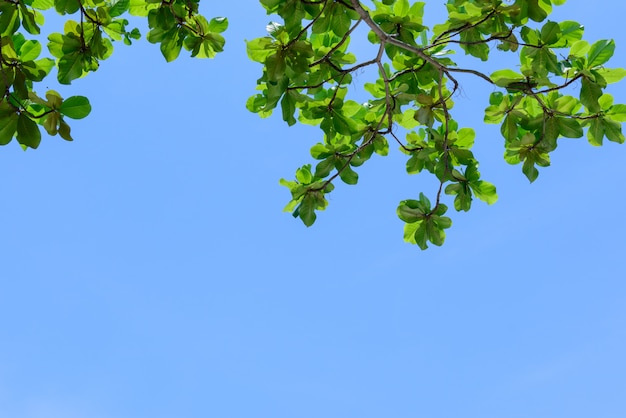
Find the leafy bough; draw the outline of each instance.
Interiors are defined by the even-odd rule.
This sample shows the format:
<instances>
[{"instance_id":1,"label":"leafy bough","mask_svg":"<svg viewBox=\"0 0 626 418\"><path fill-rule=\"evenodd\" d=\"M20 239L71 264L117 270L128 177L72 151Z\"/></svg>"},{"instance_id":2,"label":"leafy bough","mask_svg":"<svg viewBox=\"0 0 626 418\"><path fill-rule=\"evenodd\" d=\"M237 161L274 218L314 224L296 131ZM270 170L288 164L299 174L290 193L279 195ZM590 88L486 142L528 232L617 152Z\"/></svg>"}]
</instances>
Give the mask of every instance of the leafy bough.
<instances>
[{"instance_id":1,"label":"leafy bough","mask_svg":"<svg viewBox=\"0 0 626 418\"><path fill-rule=\"evenodd\" d=\"M338 178L347 184L356 184L359 176L354 169L369 160L373 154L387 156L391 140L407 156L406 171L410 174L428 172L436 177L439 184L431 200L421 192L418 199L407 199L399 203L397 214L404 223L404 239L426 250L429 242L441 246L445 239L445 230L452 225L442 195L451 195L456 211L469 211L475 197L491 205L497 200L496 187L481 178L472 149L476 133L470 128L460 127L452 115L453 97L460 87L456 77L460 73L471 74L499 89L490 95L484 122L501 124L507 163L522 164L522 171L532 183L539 175L538 167L548 166L559 139L583 137L585 128L591 145L602 145L603 138L620 143L625 142L620 123L626 120L626 106L613 103L612 97L603 91L607 85L618 81L626 75L626 70L604 68L614 51L614 41L604 40L591 44L582 39L583 29L579 22L567 21L558 23L546 20L553 7L564 1L536 0L517 0L512 4L497 0L448 0L448 19L430 30L423 23L424 3L404 0L374 1L369 9L359 0L296 1L261 0L268 14L280 16L284 22L268 24L268 36L249 41L247 45L249 58L263 64L263 74L258 83L259 93L248 100L248 109L266 118L279 105L284 119L289 125L300 123L320 126L324 140L311 148L311 156L318 161L315 166L307 164L298 169L294 180L281 180L281 184L289 188L292 198L285 209L309 226L316 221L316 211L325 209L328 203L325 196L334 189L333 182ZM520 63L519 72L504 68L488 74L469 68L461 68L449 58L455 47L483 61L488 61L492 43L501 51L518 53ZM348 47L360 24L367 26L369 41L378 47L375 56L360 63ZM354 72L370 66L376 69L378 78L362 87L372 97L363 104L349 98ZM561 90L575 83L581 87L579 97L564 95Z\"/></svg>"}]
</instances>

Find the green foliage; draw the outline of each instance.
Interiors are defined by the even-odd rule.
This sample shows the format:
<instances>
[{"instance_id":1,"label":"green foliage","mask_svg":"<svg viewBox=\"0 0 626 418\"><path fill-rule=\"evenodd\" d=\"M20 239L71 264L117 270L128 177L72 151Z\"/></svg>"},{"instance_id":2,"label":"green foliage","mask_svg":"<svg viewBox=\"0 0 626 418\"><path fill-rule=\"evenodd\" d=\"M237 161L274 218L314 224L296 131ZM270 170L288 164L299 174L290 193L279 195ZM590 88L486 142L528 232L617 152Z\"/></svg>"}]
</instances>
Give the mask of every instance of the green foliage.
<instances>
[{"instance_id":1,"label":"green foliage","mask_svg":"<svg viewBox=\"0 0 626 418\"><path fill-rule=\"evenodd\" d=\"M447 0L447 20L429 28L424 21L424 2L403 0L372 1L370 9L358 0L259 0L271 19L265 36L246 42L248 57L263 66L256 93L246 103L247 109L267 118L278 108L287 125L299 123L320 127L320 140L310 148L315 163L297 168L294 180L280 180L292 195L285 209L309 227L316 221L316 212L328 206L326 195L332 191L337 180L351 186L359 182L358 168L376 155L388 156L391 142L406 156L407 174L430 173L439 183L430 200L421 192L418 199L405 199L398 205L397 216L405 223L404 240L425 249L428 243L442 245L451 222L443 200L449 195L456 211L470 211L474 197L492 205L497 199L496 186L482 179L472 148L477 136L472 129L460 126L453 116L454 98L460 87L456 77L460 73L472 74L495 89L485 110L485 123L500 124L506 162L519 165L531 183L538 178L539 168L550 166L550 156L563 138L587 137L590 145L602 145L603 139L623 143L622 123L626 120L626 105L613 103L613 97L604 90L626 76L626 69L605 67L616 50L613 40L583 41L583 25L573 21L554 22L548 19L554 6L563 4L565 0ZM207 19L198 13L198 0L0 0L0 71L0 145L9 144L14 137L23 148L36 148L41 140L41 126L49 134L72 140L66 118L82 119L92 110L87 98L78 95L64 99L52 89L41 96L34 89L55 67L58 81L64 85L97 70L102 62L112 55L114 42L121 41L129 45L140 36L138 29L129 29L125 14L148 18L147 41L158 44L166 62L176 59L184 48L192 57L213 58L225 48L222 33L229 27L226 18ZM487 62L493 54L514 52L520 63L488 74L458 66L451 57L458 51ZM44 20L41 11L53 8L68 17L62 33L49 34L47 48L53 58L40 58L42 46L28 35L37 35ZM357 26L368 28L367 39L378 52L359 62L351 48L351 38L362 35ZM373 76L360 89L352 74L364 72ZM578 93L570 96L562 92L568 86L577 86ZM367 93L369 100L354 99Z\"/></svg>"}]
</instances>

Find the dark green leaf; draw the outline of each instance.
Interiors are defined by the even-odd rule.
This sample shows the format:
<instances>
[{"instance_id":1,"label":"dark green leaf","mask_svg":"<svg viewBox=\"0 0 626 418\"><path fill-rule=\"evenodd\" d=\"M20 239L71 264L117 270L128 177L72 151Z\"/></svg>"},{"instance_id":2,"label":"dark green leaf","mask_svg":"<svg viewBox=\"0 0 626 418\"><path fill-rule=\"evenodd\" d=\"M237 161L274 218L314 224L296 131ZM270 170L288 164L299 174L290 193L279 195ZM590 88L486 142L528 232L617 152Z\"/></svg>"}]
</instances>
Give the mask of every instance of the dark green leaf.
<instances>
[{"instance_id":1,"label":"dark green leaf","mask_svg":"<svg viewBox=\"0 0 626 418\"><path fill-rule=\"evenodd\" d=\"M549 21L545 23L541 30L541 42L545 45L551 45L557 43L561 36L561 29L559 25L554 22Z\"/></svg>"},{"instance_id":2,"label":"dark green leaf","mask_svg":"<svg viewBox=\"0 0 626 418\"><path fill-rule=\"evenodd\" d=\"M18 113L11 113L7 115L3 114L0 118L0 145L5 145L9 143L15 135L18 125Z\"/></svg>"},{"instance_id":3,"label":"dark green leaf","mask_svg":"<svg viewBox=\"0 0 626 418\"><path fill-rule=\"evenodd\" d=\"M19 143L25 146L35 149L37 148L41 141L41 133L37 124L26 115L23 113L19 115L17 122L17 139Z\"/></svg>"},{"instance_id":4,"label":"dark green leaf","mask_svg":"<svg viewBox=\"0 0 626 418\"><path fill-rule=\"evenodd\" d=\"M559 117L558 119L559 123L559 130L561 135L565 137L572 138L579 138L583 136L583 130L581 125L576 119Z\"/></svg>"},{"instance_id":5,"label":"dark green leaf","mask_svg":"<svg viewBox=\"0 0 626 418\"><path fill-rule=\"evenodd\" d=\"M112 17L116 17L120 16L129 10L130 5L131 1L129 0L119 0L110 8L109 12L109 16Z\"/></svg>"},{"instance_id":6,"label":"dark green leaf","mask_svg":"<svg viewBox=\"0 0 626 418\"><path fill-rule=\"evenodd\" d=\"M83 58L81 54L77 52L73 52L73 53L65 55L59 60L58 65L58 75L57 73L58 81L62 84L70 84L72 80L82 77L84 63Z\"/></svg>"}]
</instances>

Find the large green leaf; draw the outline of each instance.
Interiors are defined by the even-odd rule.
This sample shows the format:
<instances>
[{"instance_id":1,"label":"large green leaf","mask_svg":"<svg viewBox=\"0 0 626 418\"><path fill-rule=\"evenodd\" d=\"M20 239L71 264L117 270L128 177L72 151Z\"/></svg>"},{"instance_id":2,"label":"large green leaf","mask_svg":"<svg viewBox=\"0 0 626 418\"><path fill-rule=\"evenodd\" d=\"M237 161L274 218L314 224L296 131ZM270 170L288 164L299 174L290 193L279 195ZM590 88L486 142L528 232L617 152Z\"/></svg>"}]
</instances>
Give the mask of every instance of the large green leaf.
<instances>
[{"instance_id":1,"label":"large green leaf","mask_svg":"<svg viewBox=\"0 0 626 418\"><path fill-rule=\"evenodd\" d=\"M79 78L83 75L84 67L84 63L83 56L78 52L74 52L63 56L58 62L58 72L57 76L58 80L61 84L69 84L75 79Z\"/></svg>"},{"instance_id":2,"label":"large green leaf","mask_svg":"<svg viewBox=\"0 0 626 418\"><path fill-rule=\"evenodd\" d=\"M91 106L88 99L83 96L73 96L64 100L61 105L59 109L60 113L70 118L75 119L81 119L89 115L91 111Z\"/></svg>"},{"instance_id":3,"label":"large green leaf","mask_svg":"<svg viewBox=\"0 0 626 418\"><path fill-rule=\"evenodd\" d=\"M41 133L39 128L37 124L24 113L19 115L17 122L17 139L19 143L23 145L34 149L38 147L41 141Z\"/></svg>"},{"instance_id":4,"label":"large green leaf","mask_svg":"<svg viewBox=\"0 0 626 418\"><path fill-rule=\"evenodd\" d=\"M120 16L130 9L130 0L119 0L114 3L114 5L110 8L109 12L109 16L111 17L115 17Z\"/></svg>"},{"instance_id":5,"label":"large green leaf","mask_svg":"<svg viewBox=\"0 0 626 418\"><path fill-rule=\"evenodd\" d=\"M615 44L613 40L600 40L593 44L590 49L588 53L587 64L589 68L593 68L604 64L613 56L615 48Z\"/></svg>"},{"instance_id":6,"label":"large green leaf","mask_svg":"<svg viewBox=\"0 0 626 418\"><path fill-rule=\"evenodd\" d=\"M18 122L19 117L17 113L12 113L10 114L2 114L0 117L0 145L5 145L9 143L15 135L17 130Z\"/></svg>"}]
</instances>

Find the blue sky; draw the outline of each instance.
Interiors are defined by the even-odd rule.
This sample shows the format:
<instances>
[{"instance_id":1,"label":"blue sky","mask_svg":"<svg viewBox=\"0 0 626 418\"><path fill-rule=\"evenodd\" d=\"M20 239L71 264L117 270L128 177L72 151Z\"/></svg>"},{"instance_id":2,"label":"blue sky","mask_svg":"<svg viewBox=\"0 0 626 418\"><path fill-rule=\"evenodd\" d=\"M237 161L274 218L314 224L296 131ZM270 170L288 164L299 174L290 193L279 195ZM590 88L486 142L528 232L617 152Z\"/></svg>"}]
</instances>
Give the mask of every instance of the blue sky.
<instances>
[{"instance_id":1,"label":"blue sky","mask_svg":"<svg viewBox=\"0 0 626 418\"><path fill-rule=\"evenodd\" d=\"M444 246L423 251L402 241L402 222L394 215L398 201L434 191L429 179L404 174L404 155L374 158L359 170L359 186L339 185L329 197L330 205L311 229L281 211L290 195L277 181L311 159L307 149L322 137L314 127L287 127L278 116L263 120L244 109L262 69L246 59L244 40L262 36L269 19L256 1L241 3L216 2L204 4L205 15L230 17L227 51L213 61L184 58L166 65L156 46L143 41L130 48L120 44L97 72L58 91L65 97L81 93L89 97L94 108L88 119L72 123L73 143L45 136L39 150L24 152L14 143L0 149L4 222L0 226L0 416L16 418L166 418L173 417L266 418L412 417L515 418L620 418L626 415L626 289L623 259L626 247L623 186L625 147L611 143L596 149L583 140L563 140L536 182L530 185L518 167L505 164L499 127L481 123L490 85L465 77L456 109L459 124L477 129L476 153L484 179L497 184L500 201L491 207L477 201L470 213L452 213L453 223ZM609 66L626 67L626 36L622 28L623 4L617 0L606 0L591 7L587 1L571 0L556 11L553 20L576 20L586 25L586 40L615 38L618 51ZM626 103L626 83L611 86L616 102ZM425 13L434 13L441 2L429 2Z\"/></svg>"}]
</instances>

